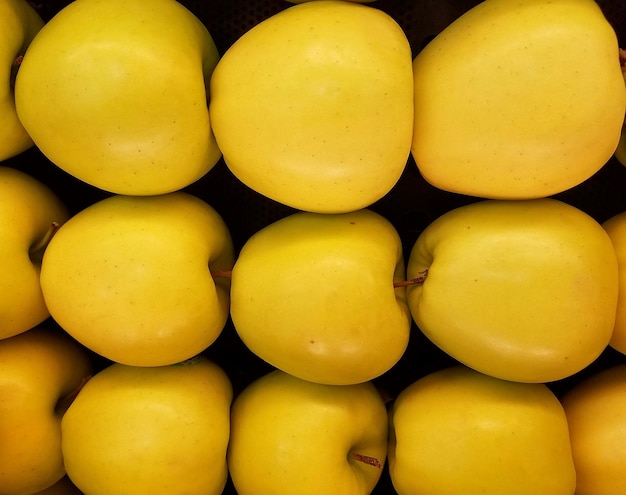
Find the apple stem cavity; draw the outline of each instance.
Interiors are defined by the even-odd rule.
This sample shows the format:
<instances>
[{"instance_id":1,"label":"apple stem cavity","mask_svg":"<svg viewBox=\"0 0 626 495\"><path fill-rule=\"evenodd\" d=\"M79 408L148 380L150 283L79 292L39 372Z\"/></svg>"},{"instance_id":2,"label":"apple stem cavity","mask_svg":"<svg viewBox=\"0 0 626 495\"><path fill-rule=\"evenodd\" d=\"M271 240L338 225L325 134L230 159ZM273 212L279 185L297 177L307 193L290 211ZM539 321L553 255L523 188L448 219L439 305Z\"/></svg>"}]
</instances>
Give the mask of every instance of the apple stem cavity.
<instances>
[{"instance_id":1,"label":"apple stem cavity","mask_svg":"<svg viewBox=\"0 0 626 495\"><path fill-rule=\"evenodd\" d=\"M407 280L393 283L395 288L396 288L422 284L424 283L427 277L428 273L428 269L418 272L418 276L414 278Z\"/></svg>"},{"instance_id":2,"label":"apple stem cavity","mask_svg":"<svg viewBox=\"0 0 626 495\"><path fill-rule=\"evenodd\" d=\"M13 90L15 86L15 82L19 68L23 60L24 56L23 54L19 54L14 60L11 67L10 80L10 86L12 90Z\"/></svg>"},{"instance_id":3,"label":"apple stem cavity","mask_svg":"<svg viewBox=\"0 0 626 495\"><path fill-rule=\"evenodd\" d=\"M57 222L52 222L49 228L44 235L41 240L32 246L29 251L29 256L32 262L36 264L41 265L41 264L45 250L52 238L58 230L61 225Z\"/></svg>"},{"instance_id":4,"label":"apple stem cavity","mask_svg":"<svg viewBox=\"0 0 626 495\"><path fill-rule=\"evenodd\" d=\"M361 454L355 452L351 452L350 455L351 458L356 461L361 462L379 469L382 469L382 463L378 458Z\"/></svg>"},{"instance_id":5,"label":"apple stem cavity","mask_svg":"<svg viewBox=\"0 0 626 495\"><path fill-rule=\"evenodd\" d=\"M56 404L55 409L55 413L61 416L66 412L87 382L91 379L93 375L88 375L83 377L81 381L77 387L67 394L59 399Z\"/></svg>"},{"instance_id":6,"label":"apple stem cavity","mask_svg":"<svg viewBox=\"0 0 626 495\"><path fill-rule=\"evenodd\" d=\"M626 73L626 50L621 48L619 48L619 59L621 68L623 73Z\"/></svg>"}]
</instances>

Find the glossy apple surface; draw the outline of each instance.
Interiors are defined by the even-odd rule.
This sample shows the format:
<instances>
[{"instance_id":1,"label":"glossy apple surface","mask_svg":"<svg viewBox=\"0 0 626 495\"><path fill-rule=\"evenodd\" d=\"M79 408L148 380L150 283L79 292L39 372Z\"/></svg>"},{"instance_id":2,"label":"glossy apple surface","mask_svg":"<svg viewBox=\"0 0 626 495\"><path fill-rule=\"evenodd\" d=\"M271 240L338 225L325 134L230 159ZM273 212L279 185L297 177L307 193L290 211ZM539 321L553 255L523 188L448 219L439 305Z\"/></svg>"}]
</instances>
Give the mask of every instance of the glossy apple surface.
<instances>
[{"instance_id":1,"label":"glossy apple surface","mask_svg":"<svg viewBox=\"0 0 626 495\"><path fill-rule=\"evenodd\" d=\"M229 410L232 398L232 389L229 379L220 367L203 357L196 357L176 365L157 367L134 367L115 363L96 374L85 386L67 411L62 422L62 449L68 474L73 483L83 492L92 495L130 494L139 495L152 495L162 493L174 495L192 494L219 495L223 489L227 478L226 449L229 437Z\"/></svg>"},{"instance_id":2,"label":"glossy apple surface","mask_svg":"<svg viewBox=\"0 0 626 495\"><path fill-rule=\"evenodd\" d=\"M381 10L351 2L329 0L308 2L289 7L249 29L222 55L211 80L210 112L217 142L231 171L250 188L277 201L302 210L330 213L351 211L368 206L388 193L401 176L409 156L413 121L411 51L407 38L395 20Z\"/></svg>"},{"instance_id":3,"label":"glossy apple surface","mask_svg":"<svg viewBox=\"0 0 626 495\"><path fill-rule=\"evenodd\" d=\"M190 11L174 0L81 0L71 2L48 22L28 49L16 78L15 93L17 115L39 149L54 163L68 173L96 187L119 194L150 195L179 190L205 175L222 156L212 134L208 110L208 82L219 57L216 47L206 28Z\"/></svg>"},{"instance_id":4,"label":"glossy apple surface","mask_svg":"<svg viewBox=\"0 0 626 495\"><path fill-rule=\"evenodd\" d=\"M556 396L543 384L516 383L491 377L459 365L431 373L419 379L402 391L394 401L390 414L389 470L393 486L399 495L427 494L432 495L467 494L502 495L535 495L541 493L555 495L570 495L574 493L576 477L570 444L566 415Z\"/></svg>"},{"instance_id":5,"label":"glossy apple surface","mask_svg":"<svg viewBox=\"0 0 626 495\"><path fill-rule=\"evenodd\" d=\"M569 390L561 399L568 421L574 461L577 472L576 495L613 495L626 491L626 473L623 468L626 458L626 454L623 447L626 437L626 365L621 363L592 374Z\"/></svg>"},{"instance_id":6,"label":"glossy apple surface","mask_svg":"<svg viewBox=\"0 0 626 495\"><path fill-rule=\"evenodd\" d=\"M394 282L405 280L405 267L400 239L393 225L382 216L369 210L332 215L307 212L299 212L277 221L253 235L240 251L232 272L231 299L231 315L236 331L251 351L274 366L301 378L321 383L346 384L367 381L389 370L402 357L408 343L411 320L404 287L394 288Z\"/></svg>"},{"instance_id":7,"label":"glossy apple surface","mask_svg":"<svg viewBox=\"0 0 626 495\"><path fill-rule=\"evenodd\" d=\"M68 402L92 371L88 353L73 340L66 335L53 329L39 326L15 336L0 340L0 439L0 495L33 494L48 488L58 482L65 474L61 445L61 421Z\"/></svg>"},{"instance_id":8,"label":"glossy apple surface","mask_svg":"<svg viewBox=\"0 0 626 495\"><path fill-rule=\"evenodd\" d=\"M170 364L189 358L207 348L220 334L228 317L230 280L225 277L213 278L211 270L230 270L233 262L233 248L228 228L216 210L199 198L182 191L156 196L127 196L115 195L91 205L72 217L53 237L44 256L41 273L41 285L47 306L56 322L81 343L110 360L130 365L151 366Z\"/></svg>"},{"instance_id":9,"label":"glossy apple surface","mask_svg":"<svg viewBox=\"0 0 626 495\"><path fill-rule=\"evenodd\" d=\"M14 156L32 147L34 143L18 118L15 106L14 85L16 75L27 47L44 24L40 16L26 0L0 0L0 31L2 35L2 43L0 43L0 78L3 82L0 92L0 161Z\"/></svg>"},{"instance_id":10,"label":"glossy apple surface","mask_svg":"<svg viewBox=\"0 0 626 495\"><path fill-rule=\"evenodd\" d=\"M483 200L448 211L425 228L413 246L407 265L407 277L411 279L427 271L424 283L407 287L407 296L410 309L418 326L435 344L464 364L499 378L530 382L547 382L567 377L581 370L594 361L606 348L613 332L618 298L618 266L615 252L608 235L599 223L587 214L571 205L553 199L513 200Z\"/></svg>"},{"instance_id":11,"label":"glossy apple surface","mask_svg":"<svg viewBox=\"0 0 626 495\"><path fill-rule=\"evenodd\" d=\"M380 478L385 461L387 436L387 414L383 399L371 383L338 386L313 383L276 370L257 379L240 393L233 404L231 416L231 439L228 451L228 463L231 477L239 495L255 495L272 493L276 495L313 495L330 493L364 495L371 493Z\"/></svg>"},{"instance_id":12,"label":"glossy apple surface","mask_svg":"<svg viewBox=\"0 0 626 495\"><path fill-rule=\"evenodd\" d=\"M46 248L47 240L54 230L53 224L62 225L69 217L69 212L59 197L48 186L31 176L16 169L2 166L0 170L0 268L2 275L0 279L0 339L16 335L34 327L49 317L49 312L44 300L40 284L41 257Z\"/></svg>"},{"instance_id":13,"label":"glossy apple surface","mask_svg":"<svg viewBox=\"0 0 626 495\"><path fill-rule=\"evenodd\" d=\"M488 0L480 3L457 19L425 47L414 59L414 89L415 119L412 153L419 170L427 181L443 190L486 198L503 199L522 199L546 197L571 188L587 180L606 164L616 149L620 137L626 103L626 93L620 65L617 35L594 0L518 1Z\"/></svg>"},{"instance_id":14,"label":"glossy apple surface","mask_svg":"<svg viewBox=\"0 0 626 495\"><path fill-rule=\"evenodd\" d=\"M613 244L617 257L619 272L619 287L618 300L614 330L609 345L620 352L626 355L626 211L615 215L606 220L602 225L609 235Z\"/></svg>"}]
</instances>

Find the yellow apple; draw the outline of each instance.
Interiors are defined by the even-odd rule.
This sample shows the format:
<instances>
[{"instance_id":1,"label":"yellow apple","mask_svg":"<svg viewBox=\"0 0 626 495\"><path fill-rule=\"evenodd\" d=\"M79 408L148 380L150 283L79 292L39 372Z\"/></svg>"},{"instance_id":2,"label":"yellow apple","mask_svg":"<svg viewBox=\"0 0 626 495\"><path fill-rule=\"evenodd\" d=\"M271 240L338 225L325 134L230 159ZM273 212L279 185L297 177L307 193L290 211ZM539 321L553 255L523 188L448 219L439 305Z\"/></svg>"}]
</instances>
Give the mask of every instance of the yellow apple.
<instances>
[{"instance_id":1,"label":"yellow apple","mask_svg":"<svg viewBox=\"0 0 626 495\"><path fill-rule=\"evenodd\" d=\"M65 473L61 447L61 420L68 402L92 371L88 353L73 340L63 333L55 329L39 326L18 335L0 340L0 439L0 495L28 495L47 489L62 479Z\"/></svg>"},{"instance_id":2,"label":"yellow apple","mask_svg":"<svg viewBox=\"0 0 626 495\"><path fill-rule=\"evenodd\" d=\"M609 345L623 354L626 354L626 212L622 212L604 221L602 225L607 232L613 244L617 258L619 273L619 289L615 323L614 330Z\"/></svg>"},{"instance_id":3,"label":"yellow apple","mask_svg":"<svg viewBox=\"0 0 626 495\"><path fill-rule=\"evenodd\" d=\"M406 36L395 20L381 10L351 2L330 0L307 2L289 7L256 25L240 37L222 56L211 79L210 113L216 138L229 169L247 186L272 199L298 209L326 213L339 213L364 208L387 194L399 179L409 158L413 123L411 50Z\"/></svg>"},{"instance_id":4,"label":"yellow apple","mask_svg":"<svg viewBox=\"0 0 626 495\"><path fill-rule=\"evenodd\" d=\"M573 462L566 416L558 400L545 384L516 383L491 377L462 366L453 366L424 376L403 390L394 401L390 414L389 471L393 486L399 495L448 495L453 494L514 495L570 495L574 493L576 475Z\"/></svg>"},{"instance_id":5,"label":"yellow apple","mask_svg":"<svg viewBox=\"0 0 626 495\"><path fill-rule=\"evenodd\" d=\"M62 422L62 449L68 474L73 483L83 492L90 495L153 495L157 494L178 495L188 494L219 495L223 490L227 477L226 450L229 437L229 414L232 397L231 383L222 369L205 357L197 357L175 365L157 367L135 367L115 363L96 374L85 386L66 412Z\"/></svg>"},{"instance_id":6,"label":"yellow apple","mask_svg":"<svg viewBox=\"0 0 626 495\"><path fill-rule=\"evenodd\" d=\"M626 437L626 364L618 364L591 375L568 391L561 399L568 421L574 461L577 473L576 495L617 495L626 493L626 472L624 468L626 461L626 452L624 448Z\"/></svg>"},{"instance_id":7,"label":"yellow apple","mask_svg":"<svg viewBox=\"0 0 626 495\"><path fill-rule=\"evenodd\" d=\"M414 58L414 91L415 117L412 152L421 173L428 182L444 190L492 199L525 199L549 196L580 184L594 174L610 159L618 144L626 107L626 92L620 66L617 36L595 0L546 0L485 0L451 23Z\"/></svg>"},{"instance_id":8,"label":"yellow apple","mask_svg":"<svg viewBox=\"0 0 626 495\"><path fill-rule=\"evenodd\" d=\"M387 372L402 356L408 343L411 318L406 302L406 288L393 285L405 279L405 268L400 238L392 224L378 213L365 209L354 212L338 214L299 212L277 221L254 234L243 246L232 270L231 315L237 333L251 351L277 368L301 378L321 383L342 385L367 381Z\"/></svg>"},{"instance_id":9,"label":"yellow apple","mask_svg":"<svg viewBox=\"0 0 626 495\"><path fill-rule=\"evenodd\" d=\"M231 270L234 256L232 241L227 227L218 213L201 199L185 192L175 192L157 196L132 196L114 195L91 205L75 215L59 229L46 249L41 268L41 286L48 309L56 322L81 343L95 352L111 360L129 365L152 366L169 364L186 359L204 350L218 337L228 319L230 278L212 276L211 271Z\"/></svg>"},{"instance_id":10,"label":"yellow apple","mask_svg":"<svg viewBox=\"0 0 626 495\"><path fill-rule=\"evenodd\" d=\"M66 172L96 187L121 194L148 195L170 192L183 188L206 174L217 162L221 155L211 130L208 109L208 82L219 56L212 38L203 24L188 10L174 0L79 0L70 3L47 23L27 50L16 79L15 89L16 107L19 118L37 146L49 159Z\"/></svg>"},{"instance_id":11,"label":"yellow apple","mask_svg":"<svg viewBox=\"0 0 626 495\"><path fill-rule=\"evenodd\" d=\"M3 68L0 72L0 79L4 82L0 90L0 161L14 156L32 147L34 143L19 120L15 108L14 88L15 78L25 52L34 37L44 24L44 22L39 15L26 0L0 0L0 62Z\"/></svg>"},{"instance_id":12,"label":"yellow apple","mask_svg":"<svg viewBox=\"0 0 626 495\"><path fill-rule=\"evenodd\" d=\"M69 213L59 197L49 187L33 177L16 169L2 166L0 172L0 270L2 274L0 278L0 339L16 335L33 327L46 320L49 316L40 285L40 272L41 258L50 236L56 228L67 220Z\"/></svg>"},{"instance_id":13,"label":"yellow apple","mask_svg":"<svg viewBox=\"0 0 626 495\"><path fill-rule=\"evenodd\" d=\"M323 494L366 495L371 493L380 478L385 461L388 423L385 404L381 396L371 383L338 386L313 383L290 375L279 370L275 370L255 380L238 395L233 404L231 415L231 437L227 457L230 474L238 495L316 495Z\"/></svg>"},{"instance_id":14,"label":"yellow apple","mask_svg":"<svg viewBox=\"0 0 626 495\"><path fill-rule=\"evenodd\" d=\"M528 200L483 200L448 211L433 222L420 234L410 253L407 270L409 280L425 274L424 283L409 286L407 290L408 303L415 321L424 334L451 356L473 368L499 378L529 382L547 382L567 377L583 369L597 358L608 345L614 326L618 294L618 264L610 238L598 222L580 209L555 199L532 199Z\"/></svg>"}]
</instances>

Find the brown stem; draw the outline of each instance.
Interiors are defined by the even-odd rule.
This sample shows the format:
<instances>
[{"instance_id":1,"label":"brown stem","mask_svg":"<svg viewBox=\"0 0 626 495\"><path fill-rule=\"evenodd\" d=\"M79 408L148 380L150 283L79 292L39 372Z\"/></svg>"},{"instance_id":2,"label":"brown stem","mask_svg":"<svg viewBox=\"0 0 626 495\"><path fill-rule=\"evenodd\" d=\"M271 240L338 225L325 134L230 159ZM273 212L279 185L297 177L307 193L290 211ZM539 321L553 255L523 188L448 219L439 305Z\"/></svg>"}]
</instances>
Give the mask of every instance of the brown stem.
<instances>
[{"instance_id":1,"label":"brown stem","mask_svg":"<svg viewBox=\"0 0 626 495\"><path fill-rule=\"evenodd\" d=\"M427 277L428 273L428 269L418 272L419 276L405 281L395 282L394 285L395 288L408 286L422 284L424 283Z\"/></svg>"},{"instance_id":2,"label":"brown stem","mask_svg":"<svg viewBox=\"0 0 626 495\"><path fill-rule=\"evenodd\" d=\"M89 375L84 377L83 377L81 381L77 387L67 394L59 399L56 405L55 410L57 414L62 415L64 414L78 395L85 385L92 377L94 375Z\"/></svg>"},{"instance_id":3,"label":"brown stem","mask_svg":"<svg viewBox=\"0 0 626 495\"><path fill-rule=\"evenodd\" d=\"M626 73L626 50L619 48L619 59L621 68L623 73Z\"/></svg>"},{"instance_id":4,"label":"brown stem","mask_svg":"<svg viewBox=\"0 0 626 495\"><path fill-rule=\"evenodd\" d=\"M37 264L41 264L45 250L52 238L58 230L61 225L57 222L53 221L41 240L32 246L29 251L29 256L33 263Z\"/></svg>"},{"instance_id":5,"label":"brown stem","mask_svg":"<svg viewBox=\"0 0 626 495\"><path fill-rule=\"evenodd\" d=\"M15 82L19 68L23 60L24 56L20 53L14 60L11 67L10 78L10 86L13 90L15 86Z\"/></svg>"},{"instance_id":6,"label":"brown stem","mask_svg":"<svg viewBox=\"0 0 626 495\"><path fill-rule=\"evenodd\" d=\"M232 278L232 270L218 270L216 271L211 271L211 275L214 277L223 278Z\"/></svg>"},{"instance_id":7,"label":"brown stem","mask_svg":"<svg viewBox=\"0 0 626 495\"><path fill-rule=\"evenodd\" d=\"M382 469L382 463L378 458L361 454L354 452L350 452L350 456L353 460L364 463L377 468Z\"/></svg>"}]
</instances>

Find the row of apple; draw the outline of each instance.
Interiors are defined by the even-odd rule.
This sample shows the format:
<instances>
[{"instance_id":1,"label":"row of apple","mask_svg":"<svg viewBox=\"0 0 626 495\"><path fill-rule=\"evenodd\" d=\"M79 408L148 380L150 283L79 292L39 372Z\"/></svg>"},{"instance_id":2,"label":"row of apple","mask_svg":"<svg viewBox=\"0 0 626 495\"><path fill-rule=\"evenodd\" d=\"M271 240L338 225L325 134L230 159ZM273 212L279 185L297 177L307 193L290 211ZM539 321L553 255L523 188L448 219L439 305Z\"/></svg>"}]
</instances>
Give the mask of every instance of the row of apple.
<instances>
[{"instance_id":1,"label":"row of apple","mask_svg":"<svg viewBox=\"0 0 626 495\"><path fill-rule=\"evenodd\" d=\"M90 495L176 493L222 494L228 478L240 495L295 492L303 494L336 493L371 494L386 469L397 494L491 493L614 494L625 488L622 467L623 390L626 385L626 364L610 368L581 383L559 401L546 385L499 380L459 364L425 375L403 390L389 407L372 382L338 386L316 383L276 370L259 377L234 398L228 375L212 361L200 355L173 366L141 367L113 363L89 379L90 365L86 352L67 336L42 326L0 341L0 374L4 386L0 429L3 438L0 477L3 494Z\"/></svg>"},{"instance_id":2,"label":"row of apple","mask_svg":"<svg viewBox=\"0 0 626 495\"><path fill-rule=\"evenodd\" d=\"M331 213L359 210L385 196L399 179L411 153L424 178L442 190L488 198L522 199L551 196L584 182L605 164L617 148L624 118L626 98L616 34L595 1L542 3L528 1L516 6L500 0L483 1L456 20L414 57L405 32L391 16L376 8L354 2L312 1L286 8L249 29L220 56L210 33L198 18L175 0L125 2L90 0L70 3L45 24L25 0L4 0L13 42L11 57L15 100L2 112L6 128L0 158L11 156L35 144L55 165L93 186L119 194L154 195L182 189L205 175L223 157L230 170L245 184L269 198L302 210Z\"/></svg>"}]
</instances>

